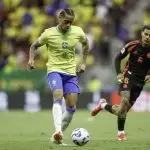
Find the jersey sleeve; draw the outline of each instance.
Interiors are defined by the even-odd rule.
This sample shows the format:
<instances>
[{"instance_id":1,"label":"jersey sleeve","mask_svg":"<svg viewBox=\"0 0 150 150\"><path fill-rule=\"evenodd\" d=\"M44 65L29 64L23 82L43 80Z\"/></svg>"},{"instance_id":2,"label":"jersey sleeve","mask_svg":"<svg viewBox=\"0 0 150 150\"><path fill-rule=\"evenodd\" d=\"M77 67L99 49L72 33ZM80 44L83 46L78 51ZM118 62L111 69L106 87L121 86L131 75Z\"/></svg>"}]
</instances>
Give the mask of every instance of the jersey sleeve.
<instances>
[{"instance_id":1,"label":"jersey sleeve","mask_svg":"<svg viewBox=\"0 0 150 150\"><path fill-rule=\"evenodd\" d=\"M83 30L82 29L81 27L80 29L80 34L79 39L80 43L84 42L86 38L86 36Z\"/></svg>"},{"instance_id":2,"label":"jersey sleeve","mask_svg":"<svg viewBox=\"0 0 150 150\"><path fill-rule=\"evenodd\" d=\"M40 36L38 39L40 44L43 45L47 43L48 39L48 30L46 29Z\"/></svg>"},{"instance_id":3,"label":"jersey sleeve","mask_svg":"<svg viewBox=\"0 0 150 150\"><path fill-rule=\"evenodd\" d=\"M117 74L121 73L121 60L127 56L131 51L132 45L134 44L131 43L129 43L125 45L117 55L115 59L115 69Z\"/></svg>"}]
</instances>

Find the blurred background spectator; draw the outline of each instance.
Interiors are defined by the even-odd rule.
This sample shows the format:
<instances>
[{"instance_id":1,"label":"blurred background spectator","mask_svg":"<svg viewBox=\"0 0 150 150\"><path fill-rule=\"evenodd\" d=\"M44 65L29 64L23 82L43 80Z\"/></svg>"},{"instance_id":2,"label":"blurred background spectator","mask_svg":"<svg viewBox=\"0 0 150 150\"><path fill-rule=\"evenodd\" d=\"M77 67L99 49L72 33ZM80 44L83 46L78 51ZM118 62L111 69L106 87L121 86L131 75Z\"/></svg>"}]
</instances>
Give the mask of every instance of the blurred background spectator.
<instances>
[{"instance_id":1,"label":"blurred background spectator","mask_svg":"<svg viewBox=\"0 0 150 150\"><path fill-rule=\"evenodd\" d=\"M11 75L16 71L26 70L26 67L28 59L29 48L31 44L45 29L57 25L57 20L56 16L60 10L65 8L70 7L75 11L76 17L74 24L75 24L83 28L86 33L89 40L90 46L90 51L87 62L88 65L87 70L81 77L80 80L81 89L85 91L92 91L91 79L94 75L100 82L96 85L97 89L100 89L102 83L104 88L116 87L116 80L115 73L113 65L113 59L116 54L122 47L126 42L130 40L139 38L139 33L140 29L143 24L150 24L150 5L147 0L14 0L16 1L8 0L1 0L0 3L0 73ZM47 54L45 46L44 46L39 49L37 57L36 66L40 71L46 70ZM77 62L81 61L80 55L81 53L81 49L80 44L77 48ZM140 15L137 15L137 10ZM133 15L136 16L133 20ZM44 82L42 79L42 83Z\"/></svg>"}]
</instances>

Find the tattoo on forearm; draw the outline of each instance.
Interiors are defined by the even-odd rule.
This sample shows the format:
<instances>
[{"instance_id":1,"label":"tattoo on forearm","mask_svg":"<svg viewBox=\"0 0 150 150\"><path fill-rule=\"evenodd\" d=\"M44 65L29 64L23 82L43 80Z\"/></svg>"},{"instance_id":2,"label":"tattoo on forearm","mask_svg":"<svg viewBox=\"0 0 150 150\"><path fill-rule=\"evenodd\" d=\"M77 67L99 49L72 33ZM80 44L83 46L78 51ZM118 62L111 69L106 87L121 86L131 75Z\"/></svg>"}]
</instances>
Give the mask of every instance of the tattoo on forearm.
<instances>
[{"instance_id":1,"label":"tattoo on forearm","mask_svg":"<svg viewBox=\"0 0 150 150\"><path fill-rule=\"evenodd\" d=\"M86 64L87 54L88 56L88 52L89 46L87 38L82 44L83 50L83 60Z\"/></svg>"},{"instance_id":2,"label":"tattoo on forearm","mask_svg":"<svg viewBox=\"0 0 150 150\"><path fill-rule=\"evenodd\" d=\"M39 44L41 43L37 42L39 41L37 40L31 45L29 55L29 59L35 59L35 55L38 47L43 46Z\"/></svg>"}]
</instances>

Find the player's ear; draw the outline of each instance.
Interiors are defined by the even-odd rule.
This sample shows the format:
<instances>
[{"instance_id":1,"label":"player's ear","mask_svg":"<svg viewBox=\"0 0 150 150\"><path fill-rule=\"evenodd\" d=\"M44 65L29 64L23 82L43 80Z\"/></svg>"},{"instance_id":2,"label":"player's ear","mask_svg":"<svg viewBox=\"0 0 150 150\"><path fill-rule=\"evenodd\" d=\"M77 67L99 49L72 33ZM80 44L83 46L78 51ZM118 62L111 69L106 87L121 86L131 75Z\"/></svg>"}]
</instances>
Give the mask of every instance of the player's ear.
<instances>
[{"instance_id":1,"label":"player's ear","mask_svg":"<svg viewBox=\"0 0 150 150\"><path fill-rule=\"evenodd\" d=\"M61 10L57 15L57 19L60 24L63 20L65 15L65 14L63 10Z\"/></svg>"}]
</instances>

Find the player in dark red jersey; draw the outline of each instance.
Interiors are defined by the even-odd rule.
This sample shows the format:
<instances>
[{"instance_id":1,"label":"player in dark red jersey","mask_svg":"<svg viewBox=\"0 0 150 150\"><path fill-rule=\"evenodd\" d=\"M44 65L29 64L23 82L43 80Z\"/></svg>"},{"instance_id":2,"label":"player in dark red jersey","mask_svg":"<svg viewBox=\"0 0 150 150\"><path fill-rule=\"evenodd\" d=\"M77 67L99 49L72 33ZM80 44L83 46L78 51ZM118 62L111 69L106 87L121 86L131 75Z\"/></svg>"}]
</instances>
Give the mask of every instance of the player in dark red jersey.
<instances>
[{"instance_id":1,"label":"player in dark red jersey","mask_svg":"<svg viewBox=\"0 0 150 150\"><path fill-rule=\"evenodd\" d=\"M120 83L120 87L119 92L121 97L121 101L120 105L112 105L108 104L104 98L100 100L99 104L95 107L91 113L92 116L94 116L103 109L104 109L109 112L118 116L118 139L119 141L126 140L126 135L124 131L125 122L127 114L127 113L133 105L140 94L142 90L145 83L150 82L150 25L145 25L142 30L141 34L141 38L140 40L132 41L126 45L125 46L116 57L115 60L115 67L117 75L117 79ZM128 54L130 55L125 68L123 72L121 72L121 60L127 56Z\"/></svg>"}]
</instances>

